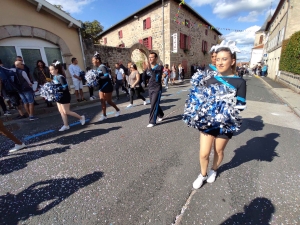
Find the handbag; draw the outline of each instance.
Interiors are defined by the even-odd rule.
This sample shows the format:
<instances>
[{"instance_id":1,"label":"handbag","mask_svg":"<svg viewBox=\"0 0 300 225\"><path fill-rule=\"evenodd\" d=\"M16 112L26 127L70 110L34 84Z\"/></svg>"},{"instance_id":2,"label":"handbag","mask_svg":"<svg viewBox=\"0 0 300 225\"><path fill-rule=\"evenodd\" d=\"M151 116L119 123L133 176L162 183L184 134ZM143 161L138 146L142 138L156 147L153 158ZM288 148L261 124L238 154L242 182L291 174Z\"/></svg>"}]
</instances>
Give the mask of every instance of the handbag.
<instances>
[{"instance_id":1,"label":"handbag","mask_svg":"<svg viewBox=\"0 0 300 225\"><path fill-rule=\"evenodd\" d=\"M44 75L47 82L52 82L52 79L47 77L45 76L47 75L45 75L43 70L41 70L43 74Z\"/></svg>"}]
</instances>

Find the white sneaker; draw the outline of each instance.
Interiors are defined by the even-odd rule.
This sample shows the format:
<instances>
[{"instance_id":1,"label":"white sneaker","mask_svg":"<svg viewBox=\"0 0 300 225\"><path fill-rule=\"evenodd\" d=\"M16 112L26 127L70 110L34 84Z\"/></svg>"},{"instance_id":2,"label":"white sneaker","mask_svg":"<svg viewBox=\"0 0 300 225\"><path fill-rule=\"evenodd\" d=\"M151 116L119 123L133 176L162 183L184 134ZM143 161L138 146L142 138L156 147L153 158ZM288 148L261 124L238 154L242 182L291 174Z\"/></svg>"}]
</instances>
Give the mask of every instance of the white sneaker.
<instances>
[{"instance_id":1,"label":"white sneaker","mask_svg":"<svg viewBox=\"0 0 300 225\"><path fill-rule=\"evenodd\" d=\"M10 150L9 149L9 153L11 153L22 149L26 147L26 146L23 142L22 145L15 144L15 147Z\"/></svg>"},{"instance_id":2,"label":"white sneaker","mask_svg":"<svg viewBox=\"0 0 300 225\"><path fill-rule=\"evenodd\" d=\"M208 174L207 182L209 183L213 183L214 182L216 178L217 172L213 170L210 170Z\"/></svg>"},{"instance_id":3,"label":"white sneaker","mask_svg":"<svg viewBox=\"0 0 300 225\"><path fill-rule=\"evenodd\" d=\"M116 117L120 116L120 110L118 111L116 111L115 116Z\"/></svg>"},{"instance_id":4,"label":"white sneaker","mask_svg":"<svg viewBox=\"0 0 300 225\"><path fill-rule=\"evenodd\" d=\"M89 100L94 100L93 96L89 98L91 99Z\"/></svg>"},{"instance_id":5,"label":"white sneaker","mask_svg":"<svg viewBox=\"0 0 300 225\"><path fill-rule=\"evenodd\" d=\"M64 126L66 125L62 126L60 130L58 131L64 131L70 129L70 126Z\"/></svg>"},{"instance_id":6,"label":"white sneaker","mask_svg":"<svg viewBox=\"0 0 300 225\"><path fill-rule=\"evenodd\" d=\"M147 128L151 128L155 126L154 124L149 124L148 123Z\"/></svg>"},{"instance_id":7,"label":"white sneaker","mask_svg":"<svg viewBox=\"0 0 300 225\"><path fill-rule=\"evenodd\" d=\"M97 121L102 121L106 119L107 119L107 117L103 115L101 115L100 119Z\"/></svg>"},{"instance_id":8,"label":"white sneaker","mask_svg":"<svg viewBox=\"0 0 300 225\"><path fill-rule=\"evenodd\" d=\"M80 121L81 125L84 125L85 123L85 117L86 116L82 115Z\"/></svg>"},{"instance_id":9,"label":"white sneaker","mask_svg":"<svg viewBox=\"0 0 300 225\"><path fill-rule=\"evenodd\" d=\"M92 97L95 101L97 99L96 96L92 96Z\"/></svg>"},{"instance_id":10,"label":"white sneaker","mask_svg":"<svg viewBox=\"0 0 300 225\"><path fill-rule=\"evenodd\" d=\"M160 122L164 119L163 118L159 118L158 116L158 122Z\"/></svg>"},{"instance_id":11,"label":"white sneaker","mask_svg":"<svg viewBox=\"0 0 300 225\"><path fill-rule=\"evenodd\" d=\"M146 105L147 105L147 101L144 101L143 104Z\"/></svg>"},{"instance_id":12,"label":"white sneaker","mask_svg":"<svg viewBox=\"0 0 300 225\"><path fill-rule=\"evenodd\" d=\"M129 108L133 106L133 104L130 104L126 107Z\"/></svg>"},{"instance_id":13,"label":"white sneaker","mask_svg":"<svg viewBox=\"0 0 300 225\"><path fill-rule=\"evenodd\" d=\"M193 187L194 189L198 189L202 186L204 181L207 180L207 176L203 177L202 174L200 174L197 179L193 182Z\"/></svg>"}]
</instances>

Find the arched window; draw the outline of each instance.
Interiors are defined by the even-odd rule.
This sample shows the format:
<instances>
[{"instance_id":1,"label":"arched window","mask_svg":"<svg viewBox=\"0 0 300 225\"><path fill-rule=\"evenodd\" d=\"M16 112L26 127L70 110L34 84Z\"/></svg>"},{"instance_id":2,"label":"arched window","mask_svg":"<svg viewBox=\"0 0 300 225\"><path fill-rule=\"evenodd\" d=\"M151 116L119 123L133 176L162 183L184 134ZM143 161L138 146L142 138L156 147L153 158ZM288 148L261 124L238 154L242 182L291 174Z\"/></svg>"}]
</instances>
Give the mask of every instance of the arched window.
<instances>
[{"instance_id":1,"label":"arched window","mask_svg":"<svg viewBox=\"0 0 300 225\"><path fill-rule=\"evenodd\" d=\"M263 42L263 35L261 35L259 40L259 44L262 44Z\"/></svg>"}]
</instances>

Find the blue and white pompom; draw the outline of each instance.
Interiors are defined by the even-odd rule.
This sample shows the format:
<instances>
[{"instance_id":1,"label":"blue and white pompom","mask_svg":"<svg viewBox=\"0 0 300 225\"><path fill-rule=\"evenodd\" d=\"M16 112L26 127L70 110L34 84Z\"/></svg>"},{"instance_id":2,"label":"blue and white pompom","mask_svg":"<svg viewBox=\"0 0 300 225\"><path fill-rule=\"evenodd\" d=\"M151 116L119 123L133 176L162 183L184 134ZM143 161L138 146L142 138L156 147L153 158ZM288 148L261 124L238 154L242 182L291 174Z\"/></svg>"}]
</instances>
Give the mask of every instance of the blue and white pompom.
<instances>
[{"instance_id":1,"label":"blue and white pompom","mask_svg":"<svg viewBox=\"0 0 300 225\"><path fill-rule=\"evenodd\" d=\"M201 130L213 128L221 128L222 133L237 131L241 125L241 119L239 116L239 110L235 108L236 104L236 90L229 87L223 84L213 84L206 87L205 85L206 81L212 77L212 74L201 71L198 70L193 76L191 80L192 87L186 101L183 118L183 121L189 126Z\"/></svg>"},{"instance_id":2,"label":"blue and white pompom","mask_svg":"<svg viewBox=\"0 0 300 225\"><path fill-rule=\"evenodd\" d=\"M96 87L98 84L98 72L95 70L89 70L85 75L85 79L86 79L88 87L89 86Z\"/></svg>"},{"instance_id":3,"label":"blue and white pompom","mask_svg":"<svg viewBox=\"0 0 300 225\"><path fill-rule=\"evenodd\" d=\"M51 101L56 102L60 100L63 94L62 93L57 85L51 82L48 82L41 86L40 91L40 95L46 99L47 101Z\"/></svg>"}]
</instances>

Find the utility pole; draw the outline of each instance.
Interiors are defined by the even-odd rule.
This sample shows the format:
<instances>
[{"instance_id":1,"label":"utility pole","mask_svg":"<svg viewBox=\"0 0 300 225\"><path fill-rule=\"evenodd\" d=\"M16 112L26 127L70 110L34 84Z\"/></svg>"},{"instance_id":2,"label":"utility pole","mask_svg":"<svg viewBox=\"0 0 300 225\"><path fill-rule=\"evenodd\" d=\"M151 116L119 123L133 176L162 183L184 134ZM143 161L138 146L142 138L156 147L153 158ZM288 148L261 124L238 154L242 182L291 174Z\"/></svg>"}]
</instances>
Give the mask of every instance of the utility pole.
<instances>
[{"instance_id":1,"label":"utility pole","mask_svg":"<svg viewBox=\"0 0 300 225\"><path fill-rule=\"evenodd\" d=\"M162 49L163 55L162 60L164 66L165 63L165 43L164 28L164 0L162 0Z\"/></svg>"}]
</instances>

